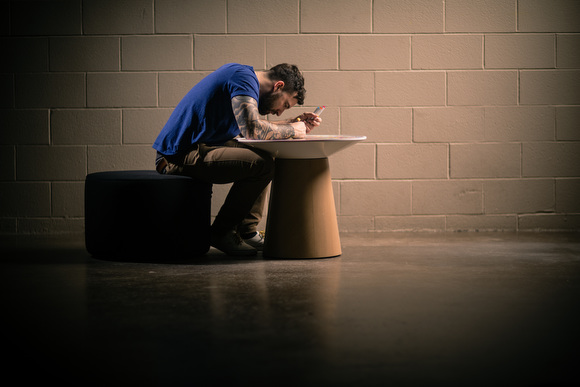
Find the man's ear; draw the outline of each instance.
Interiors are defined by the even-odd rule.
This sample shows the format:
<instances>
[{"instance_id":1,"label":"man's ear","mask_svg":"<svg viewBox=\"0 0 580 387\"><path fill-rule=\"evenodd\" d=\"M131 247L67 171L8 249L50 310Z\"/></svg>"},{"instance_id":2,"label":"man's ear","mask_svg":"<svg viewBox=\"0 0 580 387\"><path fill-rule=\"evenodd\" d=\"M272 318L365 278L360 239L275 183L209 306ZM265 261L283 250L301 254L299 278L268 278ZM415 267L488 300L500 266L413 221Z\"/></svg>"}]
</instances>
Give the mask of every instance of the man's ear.
<instances>
[{"instance_id":1,"label":"man's ear","mask_svg":"<svg viewBox=\"0 0 580 387\"><path fill-rule=\"evenodd\" d=\"M280 81L275 81L273 91L275 92L279 90L283 90L285 83L284 82L280 80Z\"/></svg>"}]
</instances>

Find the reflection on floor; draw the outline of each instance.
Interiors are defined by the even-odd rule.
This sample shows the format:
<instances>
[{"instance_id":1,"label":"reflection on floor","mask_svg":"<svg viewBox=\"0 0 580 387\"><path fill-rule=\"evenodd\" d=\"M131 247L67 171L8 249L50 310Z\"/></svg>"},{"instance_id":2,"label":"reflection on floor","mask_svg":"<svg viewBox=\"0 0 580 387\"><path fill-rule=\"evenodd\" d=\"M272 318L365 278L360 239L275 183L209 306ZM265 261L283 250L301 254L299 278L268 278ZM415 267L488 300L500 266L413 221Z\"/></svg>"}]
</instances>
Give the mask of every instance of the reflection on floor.
<instances>
[{"instance_id":1,"label":"reflection on floor","mask_svg":"<svg viewBox=\"0 0 580 387\"><path fill-rule=\"evenodd\" d=\"M212 249L204 258L158 262L125 262L96 259L86 254L82 238L5 238L0 242L3 330L4 376L8 381L14 375L19 384L52 381L62 385L254 386L258 383L281 386L505 386L576 385L580 380L580 234L436 233L428 234L342 234L343 255L339 257L313 260L269 260L261 256L237 260Z\"/></svg>"}]
</instances>

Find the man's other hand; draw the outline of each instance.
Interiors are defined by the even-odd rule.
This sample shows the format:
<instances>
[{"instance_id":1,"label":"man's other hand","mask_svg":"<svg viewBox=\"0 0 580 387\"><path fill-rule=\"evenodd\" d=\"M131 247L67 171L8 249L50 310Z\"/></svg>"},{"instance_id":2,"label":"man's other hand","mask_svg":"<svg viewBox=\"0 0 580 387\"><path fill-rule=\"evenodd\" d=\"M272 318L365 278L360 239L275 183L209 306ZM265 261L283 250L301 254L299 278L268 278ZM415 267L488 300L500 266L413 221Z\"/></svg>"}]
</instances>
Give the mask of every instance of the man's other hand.
<instances>
[{"instance_id":1,"label":"man's other hand","mask_svg":"<svg viewBox=\"0 0 580 387\"><path fill-rule=\"evenodd\" d=\"M300 121L292 123L292 125L294 129L294 136L291 138L298 139L305 138L306 134L310 130L308 130L306 125L304 121Z\"/></svg>"}]
</instances>

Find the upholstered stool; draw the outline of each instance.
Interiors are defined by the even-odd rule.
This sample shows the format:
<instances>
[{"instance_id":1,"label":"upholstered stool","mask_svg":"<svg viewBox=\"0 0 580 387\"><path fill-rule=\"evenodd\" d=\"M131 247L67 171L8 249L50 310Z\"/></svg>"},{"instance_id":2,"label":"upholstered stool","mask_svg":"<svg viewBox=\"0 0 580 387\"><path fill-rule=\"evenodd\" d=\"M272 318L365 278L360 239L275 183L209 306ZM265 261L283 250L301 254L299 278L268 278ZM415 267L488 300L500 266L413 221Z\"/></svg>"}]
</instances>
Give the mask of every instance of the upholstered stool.
<instances>
[{"instance_id":1,"label":"upholstered stool","mask_svg":"<svg viewBox=\"0 0 580 387\"><path fill-rule=\"evenodd\" d=\"M209 238L212 185L188 177L171 175L162 175L154 171L113 171L88 174L85 181L85 241L87 250L91 255L129 260L142 259L146 257L161 261L168 261L202 255L210 251Z\"/></svg>"}]
</instances>

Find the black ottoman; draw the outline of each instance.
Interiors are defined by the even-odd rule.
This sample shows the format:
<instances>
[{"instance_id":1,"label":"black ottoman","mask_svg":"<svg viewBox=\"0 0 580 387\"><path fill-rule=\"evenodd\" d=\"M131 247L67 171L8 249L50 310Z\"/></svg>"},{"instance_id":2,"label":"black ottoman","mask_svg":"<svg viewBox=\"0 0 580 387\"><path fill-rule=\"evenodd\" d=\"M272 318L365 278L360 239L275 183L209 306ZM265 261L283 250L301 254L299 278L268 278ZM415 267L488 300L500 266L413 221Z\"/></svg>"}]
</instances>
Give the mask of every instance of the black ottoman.
<instances>
[{"instance_id":1,"label":"black ottoman","mask_svg":"<svg viewBox=\"0 0 580 387\"><path fill-rule=\"evenodd\" d=\"M148 259L152 258L156 261L168 261L202 255L209 251L212 185L188 177L171 175L162 175L154 171L122 171L100 172L87 175L85 182L85 240L87 251L93 256L107 258L118 258L122 260Z\"/></svg>"}]
</instances>

